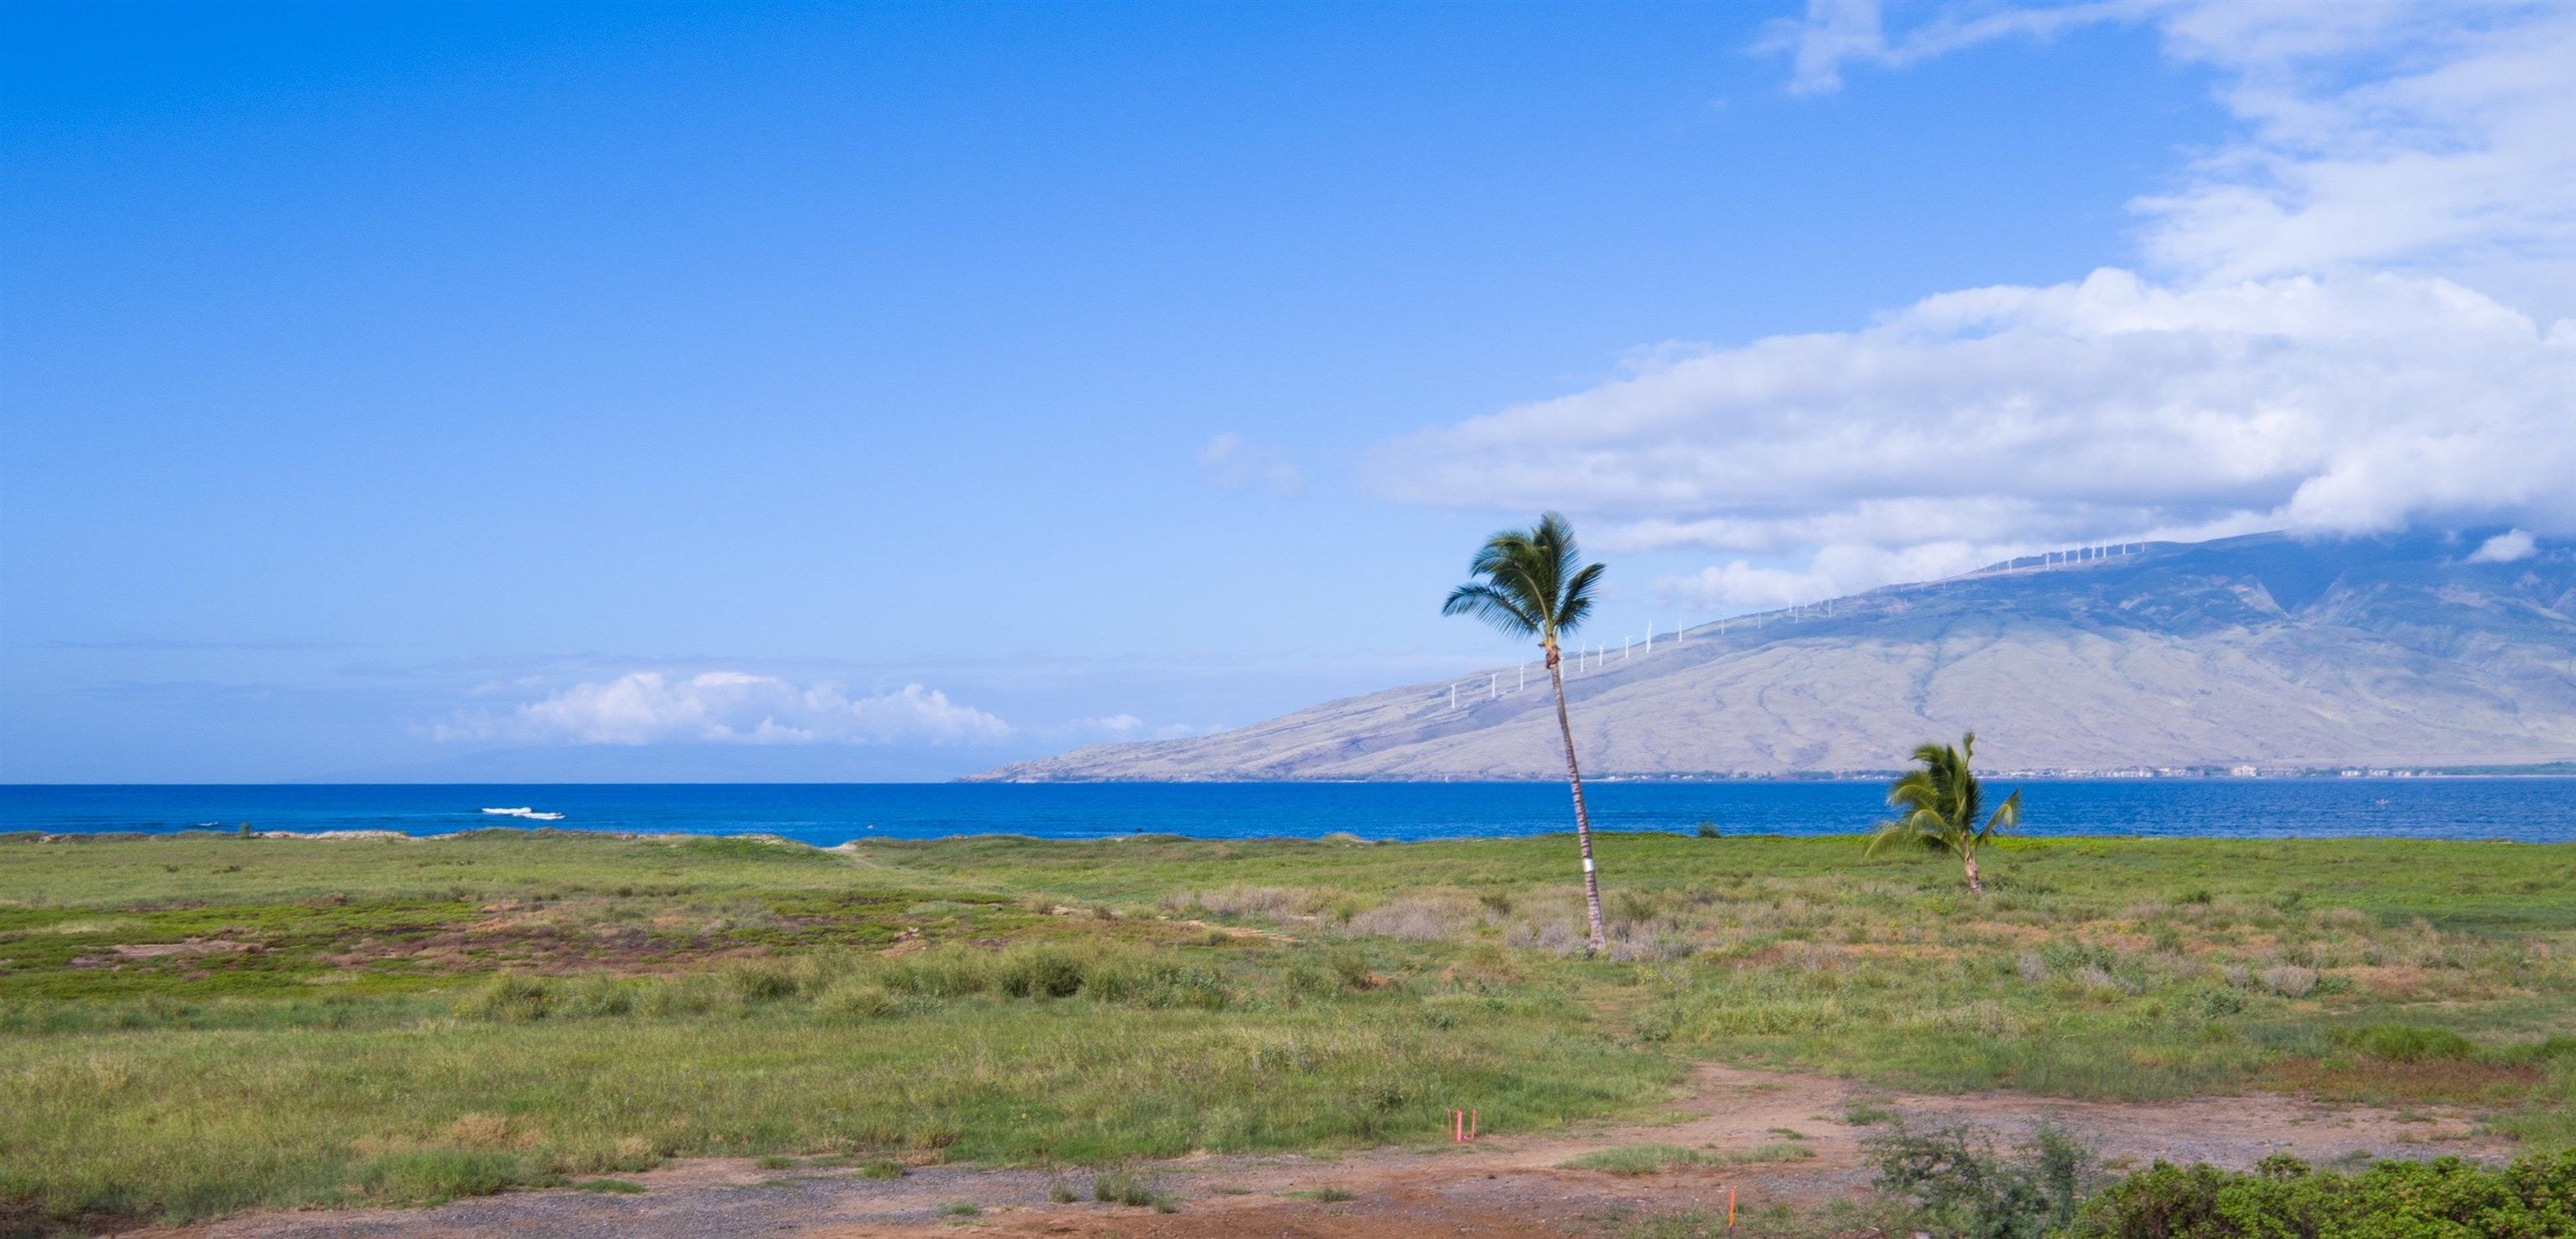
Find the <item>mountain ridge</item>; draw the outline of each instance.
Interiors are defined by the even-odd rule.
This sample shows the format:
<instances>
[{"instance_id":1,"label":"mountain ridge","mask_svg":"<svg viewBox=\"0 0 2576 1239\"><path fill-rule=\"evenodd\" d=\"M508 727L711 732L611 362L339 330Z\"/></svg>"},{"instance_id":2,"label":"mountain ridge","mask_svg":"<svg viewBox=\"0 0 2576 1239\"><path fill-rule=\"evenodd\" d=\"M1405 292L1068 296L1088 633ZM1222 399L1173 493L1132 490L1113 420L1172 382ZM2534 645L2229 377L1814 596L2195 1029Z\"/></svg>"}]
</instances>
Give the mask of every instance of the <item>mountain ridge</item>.
<instances>
[{"instance_id":1,"label":"mountain ridge","mask_svg":"<svg viewBox=\"0 0 2576 1239\"><path fill-rule=\"evenodd\" d=\"M1695 626L1667 645L1570 668L1566 690L1588 778L1857 773L1900 766L1914 743L1978 730L1981 758L1998 767L2070 770L2145 767L2451 766L2548 763L2576 759L2576 549L2545 541L2514 562L2474 562L2475 533L2418 532L2317 541L2274 532L2200 543L2143 543L2000 564L1958 578L1886 587L1822 603ZM1467 679L1410 685L1331 701L1215 736L1094 746L969 777L981 781L1549 778L1564 774L1551 697L1534 663L1526 690L1508 666L1450 700Z\"/></svg>"}]
</instances>

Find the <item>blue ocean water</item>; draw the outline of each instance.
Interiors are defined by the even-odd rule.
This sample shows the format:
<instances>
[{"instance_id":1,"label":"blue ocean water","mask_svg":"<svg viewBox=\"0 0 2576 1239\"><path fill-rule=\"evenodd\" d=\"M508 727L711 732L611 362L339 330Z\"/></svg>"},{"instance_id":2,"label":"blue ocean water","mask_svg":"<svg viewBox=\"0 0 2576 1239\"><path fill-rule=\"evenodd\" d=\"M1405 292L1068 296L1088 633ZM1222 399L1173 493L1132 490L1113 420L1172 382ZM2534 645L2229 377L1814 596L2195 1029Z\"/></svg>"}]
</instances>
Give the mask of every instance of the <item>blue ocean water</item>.
<instances>
[{"instance_id":1,"label":"blue ocean water","mask_svg":"<svg viewBox=\"0 0 2576 1239\"><path fill-rule=\"evenodd\" d=\"M525 807L564 814L557 829L714 834L770 833L826 846L863 837L927 838L994 833L1084 839L1141 832L1208 838L1315 837L1334 832L1391 840L1542 834L1572 829L1566 787L1547 783L1316 783L1120 784L371 785L0 785L0 830L53 832L170 831L198 828L284 830L378 829L421 835L533 823L481 813L484 807ZM2387 778L2038 780L1996 783L1995 794L2022 786L2025 834L2241 837L2351 836L2576 842L2576 778ZM1599 782L1586 787L1597 829L1690 831L1706 820L1725 833L1824 834L1863 831L1885 815L1879 782Z\"/></svg>"}]
</instances>

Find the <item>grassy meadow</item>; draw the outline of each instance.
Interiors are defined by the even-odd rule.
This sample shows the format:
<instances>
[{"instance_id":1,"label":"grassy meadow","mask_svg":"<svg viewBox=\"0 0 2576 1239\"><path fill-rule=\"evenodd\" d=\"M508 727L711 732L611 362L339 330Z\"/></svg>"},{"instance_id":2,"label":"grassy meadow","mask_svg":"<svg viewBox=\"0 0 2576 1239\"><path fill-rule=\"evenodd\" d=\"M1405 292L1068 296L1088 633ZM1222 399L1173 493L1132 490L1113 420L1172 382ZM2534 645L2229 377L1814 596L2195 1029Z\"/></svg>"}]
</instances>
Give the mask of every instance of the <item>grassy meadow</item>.
<instances>
[{"instance_id":1,"label":"grassy meadow","mask_svg":"<svg viewBox=\"0 0 2576 1239\"><path fill-rule=\"evenodd\" d=\"M409 1202L639 1171L670 1157L728 1154L846 1165L964 1161L1102 1166L1193 1151L1329 1150L1438 1140L1449 1106L1478 1107L1488 1131L1519 1132L1654 1109L1696 1058L1827 1071L1903 1087L2145 1099L2269 1087L2395 1104L2465 1103L2534 1150L2576 1142L2576 846L2382 841L2016 840L1986 850L1987 894L1969 895L1954 864L1930 856L1863 858L1858 840L1614 834L1598 837L1613 949L1585 960L1569 838L1435 842L960 839L822 850L775 842L491 831L440 841L299 841L205 835L0 841L0 1230L204 1217L264 1206Z\"/></svg>"}]
</instances>

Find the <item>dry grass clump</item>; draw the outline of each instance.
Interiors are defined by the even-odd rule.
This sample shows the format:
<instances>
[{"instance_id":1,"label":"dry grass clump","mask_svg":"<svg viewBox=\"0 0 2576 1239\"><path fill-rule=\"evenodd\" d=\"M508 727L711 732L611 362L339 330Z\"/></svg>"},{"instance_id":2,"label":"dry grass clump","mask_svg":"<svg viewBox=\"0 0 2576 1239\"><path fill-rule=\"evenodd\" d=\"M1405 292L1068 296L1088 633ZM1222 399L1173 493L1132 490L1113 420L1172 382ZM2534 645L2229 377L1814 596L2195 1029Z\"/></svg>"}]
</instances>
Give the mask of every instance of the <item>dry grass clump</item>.
<instances>
[{"instance_id":1,"label":"dry grass clump","mask_svg":"<svg viewBox=\"0 0 2576 1239\"><path fill-rule=\"evenodd\" d=\"M1350 933L1424 941L1442 941L1462 938L1485 921L1480 905L1461 896L1436 894L1419 896L1400 896L1353 915L1346 924Z\"/></svg>"},{"instance_id":2,"label":"dry grass clump","mask_svg":"<svg viewBox=\"0 0 2576 1239\"><path fill-rule=\"evenodd\" d=\"M1166 906L1187 915L1266 921L1277 923L1314 920L1330 906L1331 900L1322 893L1304 888L1234 886L1166 899Z\"/></svg>"}]
</instances>

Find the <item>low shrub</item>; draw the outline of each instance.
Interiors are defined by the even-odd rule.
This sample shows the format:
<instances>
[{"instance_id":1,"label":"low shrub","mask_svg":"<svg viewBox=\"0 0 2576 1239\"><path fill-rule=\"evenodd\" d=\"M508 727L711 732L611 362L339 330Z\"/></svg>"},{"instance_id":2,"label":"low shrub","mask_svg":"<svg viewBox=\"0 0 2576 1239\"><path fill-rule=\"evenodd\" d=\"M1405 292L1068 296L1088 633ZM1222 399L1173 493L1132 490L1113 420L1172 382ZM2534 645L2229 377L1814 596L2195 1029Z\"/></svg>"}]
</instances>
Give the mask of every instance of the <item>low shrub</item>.
<instances>
[{"instance_id":1,"label":"low shrub","mask_svg":"<svg viewBox=\"0 0 2576 1239\"><path fill-rule=\"evenodd\" d=\"M887 995L890 1009L896 996L936 1000L983 994L1014 998L1060 999L1080 995L1121 1005L1221 1009L1230 1003L1231 993L1217 970L1186 963L1174 953L1108 946L1079 949L1039 943L993 953L964 948L941 948L859 971L826 991L826 997L852 985L872 986ZM873 1002L854 993L837 1000L850 1005L843 1013L862 1014Z\"/></svg>"},{"instance_id":2,"label":"low shrub","mask_svg":"<svg viewBox=\"0 0 2576 1239\"><path fill-rule=\"evenodd\" d=\"M786 962L738 961L725 970L724 979L737 996L746 1001L776 1001L795 997L805 990L809 978L806 970Z\"/></svg>"},{"instance_id":3,"label":"low shrub","mask_svg":"<svg viewBox=\"0 0 2576 1239\"><path fill-rule=\"evenodd\" d=\"M897 998L881 984L845 978L827 988L815 998L815 1009L828 1016L860 1020L883 1018L895 1013L898 1008Z\"/></svg>"},{"instance_id":4,"label":"low shrub","mask_svg":"<svg viewBox=\"0 0 2576 1239\"><path fill-rule=\"evenodd\" d=\"M2500 1171L2484 1171L2454 1156L2425 1163L2383 1160L2360 1174L2312 1173L2305 1164L2285 1156L2268 1157L2255 1173L2230 1172L2202 1164L2183 1169L2161 1161L2105 1190L2085 1207L2068 1232L2074 1239L2269 1239L2273 1236L2332 1236L2336 1239L2416 1239L2433 1236L2491 1236L2500 1239L2560 1239L2576 1235L2576 1149L2525 1156Z\"/></svg>"},{"instance_id":5,"label":"low shrub","mask_svg":"<svg viewBox=\"0 0 2576 1239\"><path fill-rule=\"evenodd\" d=\"M1138 1207L1150 1207L1159 1212L1168 1213L1177 1211L1177 1202L1147 1178L1125 1171L1117 1171L1095 1176L1092 1187L1094 1201Z\"/></svg>"},{"instance_id":6,"label":"low shrub","mask_svg":"<svg viewBox=\"0 0 2576 1239\"><path fill-rule=\"evenodd\" d=\"M993 966L992 988L1007 997L1069 997L1084 990L1087 961L1062 948L1045 945L1016 947L1002 953Z\"/></svg>"},{"instance_id":7,"label":"low shrub","mask_svg":"<svg viewBox=\"0 0 2576 1239\"><path fill-rule=\"evenodd\" d=\"M2040 1239L2071 1224L2097 1178L2095 1154L2064 1130L2044 1124L2008 1158L1996 1154L1992 1133L1962 1124L1916 1133L1899 1122L1864 1141L1865 1157L1877 1170L1877 1188L1912 1203L1925 1230L1959 1239Z\"/></svg>"},{"instance_id":8,"label":"low shrub","mask_svg":"<svg viewBox=\"0 0 2576 1239\"><path fill-rule=\"evenodd\" d=\"M526 1022L543 1019L554 1011L556 1004L555 987L544 979L505 972L470 991L458 1004L458 1015L502 1022Z\"/></svg>"},{"instance_id":9,"label":"low shrub","mask_svg":"<svg viewBox=\"0 0 2576 1239\"><path fill-rule=\"evenodd\" d=\"M611 1017L629 1015L637 1009L638 984L598 974L570 981L508 973L503 973L470 990L455 1006L458 1016L501 1022L529 1022L552 1018Z\"/></svg>"}]
</instances>

